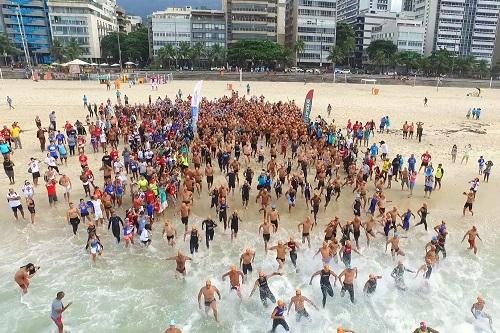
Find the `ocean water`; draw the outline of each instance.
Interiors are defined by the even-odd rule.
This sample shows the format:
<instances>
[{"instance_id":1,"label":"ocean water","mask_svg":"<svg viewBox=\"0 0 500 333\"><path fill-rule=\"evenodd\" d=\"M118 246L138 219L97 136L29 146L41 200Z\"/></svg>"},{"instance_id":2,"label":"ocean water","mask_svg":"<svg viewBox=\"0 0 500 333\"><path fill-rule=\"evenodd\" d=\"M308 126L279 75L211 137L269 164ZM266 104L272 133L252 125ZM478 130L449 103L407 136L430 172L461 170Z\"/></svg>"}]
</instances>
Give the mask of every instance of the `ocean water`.
<instances>
[{"instance_id":1,"label":"ocean water","mask_svg":"<svg viewBox=\"0 0 500 333\"><path fill-rule=\"evenodd\" d=\"M2 257L0 265L0 332L56 332L55 327L49 318L50 303L58 290L66 292L65 302L73 301L73 305L63 315L68 332L162 332L173 318L185 332L265 332L271 328L270 315L274 307L263 308L257 292L252 298L248 297L260 269L269 274L277 269L274 251L265 256L261 237L255 235L260 221L256 219L255 205L251 204L251 208L242 213L243 221L238 239L232 243L220 224L210 250L202 243L199 251L187 265L187 276L185 280L174 279L175 262L163 260L168 256L175 254L175 250L168 247L161 235L161 226L155 226L152 245L148 248L137 245L125 249L123 244L116 244L106 228L98 228L104 247L104 254L93 265L84 247L87 235L83 227L75 238L61 213L62 207L55 209L52 220L39 221L33 226L5 220L0 246ZM429 284L424 283L421 277L414 279L412 273L406 276L408 290L403 292L396 289L390 274L395 264L390 255L384 251L385 238L379 235L367 249L364 236L360 238L362 257L353 252L353 265L358 267L359 274L355 286L356 304L351 304L348 297L341 298L339 283L334 290L334 298L328 298L326 308L318 311L307 305L312 320L296 323L294 309L287 320L293 332L332 332L340 325L362 332L411 332L422 319L441 332L489 332L473 321L469 309L479 293L485 297L488 311L496 319L500 313L496 300L500 294L498 273L500 263L496 250L497 238L495 232L483 232L479 256L472 255L460 241L463 234L454 233L452 224L447 245L448 256L434 271ZM321 308L321 294L317 277L311 287L308 283L311 275L322 267L320 257L312 258L320 244L322 232L313 230L312 250L303 245L298 253L299 272L295 272L288 257L283 275L270 278L270 287L277 299L284 299L287 305L296 288L302 288L302 293ZM238 263L240 255L247 246L256 249L254 271L242 288L243 302L229 290L229 281L221 281L221 275L229 270L230 265ZM401 247L407 254L405 261L408 268L416 270L423 264L425 242L432 236L421 229L410 230L409 239L402 239ZM210 312L208 320L202 310L198 310L196 296L208 277L221 292L223 299L217 303L222 324L216 324ZM33 279L28 294L22 297L13 279L14 270L28 262L35 262L41 269ZM304 213L297 209L290 215L280 204L282 221L279 232L270 239L274 245L278 239L288 239L289 231L297 237L296 225ZM369 273L382 275L375 295L366 298L361 292ZM188 254L188 242L179 237L176 247ZM457 213L433 209L433 215L452 215ZM191 221L200 226L203 214L192 216ZM343 264L332 264L332 270L338 274L343 270ZM328 223L324 214L318 221L320 226ZM229 202L239 204L239 196ZM181 224L177 222L177 231L181 234ZM340 215L344 211L333 207ZM494 325L498 328L498 321L494 319ZM488 225L492 221L480 221Z\"/></svg>"}]
</instances>

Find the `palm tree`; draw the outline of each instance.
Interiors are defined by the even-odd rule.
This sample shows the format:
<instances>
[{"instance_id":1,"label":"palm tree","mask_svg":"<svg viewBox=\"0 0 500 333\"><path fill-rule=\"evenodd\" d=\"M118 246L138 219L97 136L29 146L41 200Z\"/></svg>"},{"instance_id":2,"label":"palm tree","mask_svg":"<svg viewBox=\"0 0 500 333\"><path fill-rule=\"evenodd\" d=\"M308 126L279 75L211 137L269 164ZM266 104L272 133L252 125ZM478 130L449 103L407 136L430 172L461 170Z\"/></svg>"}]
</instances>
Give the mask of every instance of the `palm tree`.
<instances>
[{"instance_id":1,"label":"palm tree","mask_svg":"<svg viewBox=\"0 0 500 333\"><path fill-rule=\"evenodd\" d=\"M327 60L331 62L332 64L333 71L335 71L335 68L336 64L341 62L345 59L345 55L343 51L340 47L336 46L331 46L331 47L328 52Z\"/></svg>"},{"instance_id":2,"label":"palm tree","mask_svg":"<svg viewBox=\"0 0 500 333\"><path fill-rule=\"evenodd\" d=\"M177 51L177 58L182 61L182 66L186 66L187 64L187 60L191 59L191 54L192 50L189 42L183 41L181 42L180 42L178 47L176 51Z\"/></svg>"},{"instance_id":3,"label":"palm tree","mask_svg":"<svg viewBox=\"0 0 500 333\"><path fill-rule=\"evenodd\" d=\"M384 70L384 66L387 64L388 60L386 54L382 50L378 50L375 54L373 59L373 63L383 72Z\"/></svg>"},{"instance_id":4,"label":"palm tree","mask_svg":"<svg viewBox=\"0 0 500 333\"><path fill-rule=\"evenodd\" d=\"M4 55L8 55L11 56L19 54L20 52L11 42L7 35L3 33L4 34L0 34L0 53ZM7 62L5 57L5 65L7 65Z\"/></svg>"},{"instance_id":5,"label":"palm tree","mask_svg":"<svg viewBox=\"0 0 500 333\"><path fill-rule=\"evenodd\" d=\"M58 39L54 39L52 43L51 50L51 54L55 59L57 61L61 64L64 60L65 55L64 54L64 47L60 40Z\"/></svg>"},{"instance_id":6,"label":"palm tree","mask_svg":"<svg viewBox=\"0 0 500 333\"><path fill-rule=\"evenodd\" d=\"M198 62L198 67L200 67L201 59L206 58L206 50L205 45L201 42L197 42L192 46L191 53L191 58L192 64L196 63L197 60Z\"/></svg>"},{"instance_id":7,"label":"palm tree","mask_svg":"<svg viewBox=\"0 0 500 333\"><path fill-rule=\"evenodd\" d=\"M475 57L471 55L468 56L456 58L455 64L458 69L460 77L461 76L465 76L471 72L475 63L476 63Z\"/></svg>"},{"instance_id":8,"label":"palm tree","mask_svg":"<svg viewBox=\"0 0 500 333\"><path fill-rule=\"evenodd\" d=\"M298 65L300 61L300 54L304 52L305 48L305 43L302 39L298 39L293 46L293 48L292 48L295 55L296 61L296 65Z\"/></svg>"},{"instance_id":9,"label":"palm tree","mask_svg":"<svg viewBox=\"0 0 500 333\"><path fill-rule=\"evenodd\" d=\"M176 51L173 45L171 44L165 44L158 52L158 56L161 62L169 67L171 67L171 61L176 59Z\"/></svg>"},{"instance_id":10,"label":"palm tree","mask_svg":"<svg viewBox=\"0 0 500 333\"><path fill-rule=\"evenodd\" d=\"M490 71L489 65L487 61L483 59L482 59L476 63L474 70L479 74L480 78L483 78L483 76L487 76Z\"/></svg>"},{"instance_id":11,"label":"palm tree","mask_svg":"<svg viewBox=\"0 0 500 333\"><path fill-rule=\"evenodd\" d=\"M78 58L83 54L83 50L80 46L77 40L73 38L68 42L64 48L64 53L65 55L70 61Z\"/></svg>"}]
</instances>

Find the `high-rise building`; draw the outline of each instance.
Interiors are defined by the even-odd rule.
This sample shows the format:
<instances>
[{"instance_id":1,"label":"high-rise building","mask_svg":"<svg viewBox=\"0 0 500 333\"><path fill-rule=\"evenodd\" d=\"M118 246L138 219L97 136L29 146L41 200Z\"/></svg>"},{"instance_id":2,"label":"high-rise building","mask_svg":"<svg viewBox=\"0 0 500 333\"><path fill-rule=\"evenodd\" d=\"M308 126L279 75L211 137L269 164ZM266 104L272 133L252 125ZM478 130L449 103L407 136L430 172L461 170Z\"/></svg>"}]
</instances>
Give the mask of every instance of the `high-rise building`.
<instances>
[{"instance_id":1,"label":"high-rise building","mask_svg":"<svg viewBox=\"0 0 500 333\"><path fill-rule=\"evenodd\" d=\"M381 25L390 20L395 20L398 14L394 12L378 11L371 10L360 13L356 19L356 23L353 25L356 37L356 44L354 54L354 62L356 67L360 67L368 60L366 50L372 40L371 37L373 28Z\"/></svg>"},{"instance_id":2,"label":"high-rise building","mask_svg":"<svg viewBox=\"0 0 500 333\"><path fill-rule=\"evenodd\" d=\"M141 16L130 15L126 15L125 20L126 18L125 31L127 33L133 32L135 31L139 28L143 26L143 20Z\"/></svg>"},{"instance_id":3,"label":"high-rise building","mask_svg":"<svg viewBox=\"0 0 500 333\"><path fill-rule=\"evenodd\" d=\"M327 57L332 46L335 45L336 25L336 8L337 0L288 0L286 4L286 45L289 49L293 48L296 42L300 40L304 42L304 50L297 55L296 59L299 64L321 65L328 62Z\"/></svg>"},{"instance_id":4,"label":"high-rise building","mask_svg":"<svg viewBox=\"0 0 500 333\"><path fill-rule=\"evenodd\" d=\"M149 17L151 21L152 49L153 56L156 56L161 48L168 44L178 46L180 42L187 42L191 44L199 42L203 43L205 47L211 47L216 44L226 46L226 20L224 11L212 10L195 10L188 6L183 8L168 8L164 11L159 11L155 12Z\"/></svg>"},{"instance_id":5,"label":"high-rise building","mask_svg":"<svg viewBox=\"0 0 500 333\"><path fill-rule=\"evenodd\" d=\"M126 11L121 7L116 5L115 10L117 20L118 28L121 33L126 33L127 19L126 15Z\"/></svg>"},{"instance_id":6,"label":"high-rise building","mask_svg":"<svg viewBox=\"0 0 500 333\"><path fill-rule=\"evenodd\" d=\"M152 48L154 57L158 54L159 49L168 44L171 44L177 46L182 42L191 42L191 17L192 11L191 7L185 7L181 8L167 8L166 10L153 12L150 16L151 22Z\"/></svg>"},{"instance_id":7,"label":"high-rise building","mask_svg":"<svg viewBox=\"0 0 500 333\"><path fill-rule=\"evenodd\" d=\"M21 51L25 49L28 56L33 64L44 63L51 63L50 50L51 42L46 3L41 0L0 0L1 19L5 32L13 44Z\"/></svg>"},{"instance_id":8,"label":"high-rise building","mask_svg":"<svg viewBox=\"0 0 500 333\"><path fill-rule=\"evenodd\" d=\"M435 50L442 49L446 49L456 56L467 56L471 55L480 60L485 60L491 62L495 46L497 27L499 19L500 0L416 0L414 9L417 18L422 19L425 27L425 31L424 54L429 55Z\"/></svg>"},{"instance_id":9,"label":"high-rise building","mask_svg":"<svg viewBox=\"0 0 500 333\"><path fill-rule=\"evenodd\" d=\"M404 12L410 12L414 11L414 6L415 0L403 0L401 10Z\"/></svg>"},{"instance_id":10,"label":"high-rise building","mask_svg":"<svg viewBox=\"0 0 500 333\"><path fill-rule=\"evenodd\" d=\"M338 0L337 7L337 18L338 22L345 22L351 24L355 24L358 16L362 13L368 11L391 11L391 0Z\"/></svg>"},{"instance_id":11,"label":"high-rise building","mask_svg":"<svg viewBox=\"0 0 500 333\"><path fill-rule=\"evenodd\" d=\"M285 18L286 4L285 0L223 0L223 9L226 13L227 29L227 42L229 45L241 40L268 40L284 45L285 41Z\"/></svg>"},{"instance_id":12,"label":"high-rise building","mask_svg":"<svg viewBox=\"0 0 500 333\"><path fill-rule=\"evenodd\" d=\"M101 48L100 44L102 39L111 32L117 32L118 30L115 0L48 0L49 17L50 27L53 39L61 41L62 44L66 44L71 40L76 40L83 50L81 58L88 59L101 59Z\"/></svg>"},{"instance_id":13,"label":"high-rise building","mask_svg":"<svg viewBox=\"0 0 500 333\"><path fill-rule=\"evenodd\" d=\"M199 42L203 43L205 47L211 47L217 44L224 47L226 46L226 31L225 12L218 10L192 10L191 23L192 35L191 42L195 43Z\"/></svg>"},{"instance_id":14,"label":"high-rise building","mask_svg":"<svg viewBox=\"0 0 500 333\"><path fill-rule=\"evenodd\" d=\"M372 29L371 38L372 41L379 40L385 40L392 41L397 47L398 51L408 51L415 52L419 54L423 54L424 28L421 21L413 19L396 17L395 19L386 21L382 24Z\"/></svg>"}]
</instances>

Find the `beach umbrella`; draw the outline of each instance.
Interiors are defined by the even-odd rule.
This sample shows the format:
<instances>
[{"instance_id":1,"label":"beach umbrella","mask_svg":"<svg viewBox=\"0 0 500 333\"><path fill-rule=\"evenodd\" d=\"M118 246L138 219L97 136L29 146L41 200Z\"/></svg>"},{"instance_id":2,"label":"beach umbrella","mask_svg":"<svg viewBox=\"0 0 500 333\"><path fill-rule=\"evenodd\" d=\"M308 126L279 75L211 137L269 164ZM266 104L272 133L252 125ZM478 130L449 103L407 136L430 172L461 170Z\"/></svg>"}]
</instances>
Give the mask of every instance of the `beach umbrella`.
<instances>
[{"instance_id":1,"label":"beach umbrella","mask_svg":"<svg viewBox=\"0 0 500 333\"><path fill-rule=\"evenodd\" d=\"M132 65L136 66L137 65L133 62L129 61L124 64L126 65Z\"/></svg>"},{"instance_id":2,"label":"beach umbrella","mask_svg":"<svg viewBox=\"0 0 500 333\"><path fill-rule=\"evenodd\" d=\"M110 65L106 63L103 63L99 65L104 67L106 66L108 66Z\"/></svg>"},{"instance_id":3,"label":"beach umbrella","mask_svg":"<svg viewBox=\"0 0 500 333\"><path fill-rule=\"evenodd\" d=\"M90 66L98 66L98 64L96 63L91 63Z\"/></svg>"},{"instance_id":4,"label":"beach umbrella","mask_svg":"<svg viewBox=\"0 0 500 333\"><path fill-rule=\"evenodd\" d=\"M75 59L75 60L69 62L64 65L79 65L83 66L86 65L90 65L90 64L86 62L79 59Z\"/></svg>"},{"instance_id":5,"label":"beach umbrella","mask_svg":"<svg viewBox=\"0 0 500 333\"><path fill-rule=\"evenodd\" d=\"M111 67L118 67L121 65L117 63L114 64L112 64Z\"/></svg>"}]
</instances>

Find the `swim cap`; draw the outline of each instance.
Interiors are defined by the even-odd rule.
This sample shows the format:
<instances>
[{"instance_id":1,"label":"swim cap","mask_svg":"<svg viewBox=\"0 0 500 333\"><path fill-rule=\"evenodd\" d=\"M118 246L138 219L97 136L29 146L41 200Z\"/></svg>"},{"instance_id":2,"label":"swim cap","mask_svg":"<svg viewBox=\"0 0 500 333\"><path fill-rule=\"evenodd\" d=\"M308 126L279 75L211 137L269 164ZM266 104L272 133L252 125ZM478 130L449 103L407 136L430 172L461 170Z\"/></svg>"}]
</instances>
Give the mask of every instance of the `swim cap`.
<instances>
[{"instance_id":1,"label":"swim cap","mask_svg":"<svg viewBox=\"0 0 500 333\"><path fill-rule=\"evenodd\" d=\"M420 327L422 330L426 330L427 328L427 327L425 322L421 322L420 325Z\"/></svg>"},{"instance_id":2,"label":"swim cap","mask_svg":"<svg viewBox=\"0 0 500 333\"><path fill-rule=\"evenodd\" d=\"M395 238L399 237L399 233L398 232L394 232L394 237L397 237Z\"/></svg>"},{"instance_id":3,"label":"swim cap","mask_svg":"<svg viewBox=\"0 0 500 333\"><path fill-rule=\"evenodd\" d=\"M276 205L274 204L272 204L271 208L274 209L276 208Z\"/></svg>"},{"instance_id":4,"label":"swim cap","mask_svg":"<svg viewBox=\"0 0 500 333\"><path fill-rule=\"evenodd\" d=\"M349 269L352 269L352 264L348 264L345 266Z\"/></svg>"},{"instance_id":5,"label":"swim cap","mask_svg":"<svg viewBox=\"0 0 500 333\"><path fill-rule=\"evenodd\" d=\"M173 318L170 322L170 326L174 326L176 323L174 319Z\"/></svg>"},{"instance_id":6,"label":"swim cap","mask_svg":"<svg viewBox=\"0 0 500 333\"><path fill-rule=\"evenodd\" d=\"M435 241L437 240L437 237L436 236L432 236L432 240Z\"/></svg>"}]
</instances>

